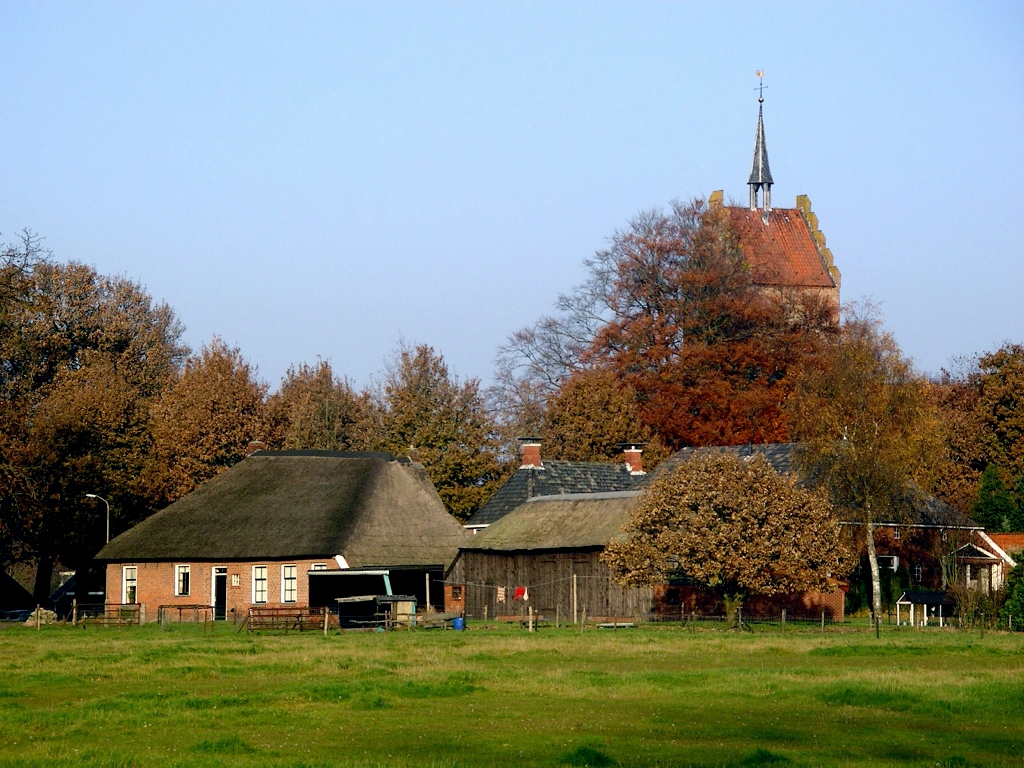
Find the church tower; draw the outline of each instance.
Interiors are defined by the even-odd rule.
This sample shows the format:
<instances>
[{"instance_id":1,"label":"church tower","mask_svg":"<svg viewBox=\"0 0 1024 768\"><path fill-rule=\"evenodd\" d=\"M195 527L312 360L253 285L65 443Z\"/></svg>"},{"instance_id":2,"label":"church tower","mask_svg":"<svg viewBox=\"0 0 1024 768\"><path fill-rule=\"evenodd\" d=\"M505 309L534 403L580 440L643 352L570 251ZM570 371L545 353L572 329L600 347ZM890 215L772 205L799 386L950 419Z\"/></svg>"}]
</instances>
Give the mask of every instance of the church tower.
<instances>
[{"instance_id":1,"label":"church tower","mask_svg":"<svg viewBox=\"0 0 1024 768\"><path fill-rule=\"evenodd\" d=\"M768 160L763 120L763 72L759 70L759 111L752 167L748 182L750 193L750 210L758 210L758 191L762 192L763 209L767 212L771 212L771 187L773 183Z\"/></svg>"},{"instance_id":2,"label":"church tower","mask_svg":"<svg viewBox=\"0 0 1024 768\"><path fill-rule=\"evenodd\" d=\"M759 108L752 167L747 183L749 188L749 206L726 205L722 190L713 192L708 199L708 208L722 210L738 239L754 283L767 291L790 295L795 290L810 295L818 295L832 307L837 319L839 308L840 275L807 195L798 195L795 208L773 208L771 200L772 177L769 165L763 119L763 71L758 71Z\"/></svg>"}]
</instances>

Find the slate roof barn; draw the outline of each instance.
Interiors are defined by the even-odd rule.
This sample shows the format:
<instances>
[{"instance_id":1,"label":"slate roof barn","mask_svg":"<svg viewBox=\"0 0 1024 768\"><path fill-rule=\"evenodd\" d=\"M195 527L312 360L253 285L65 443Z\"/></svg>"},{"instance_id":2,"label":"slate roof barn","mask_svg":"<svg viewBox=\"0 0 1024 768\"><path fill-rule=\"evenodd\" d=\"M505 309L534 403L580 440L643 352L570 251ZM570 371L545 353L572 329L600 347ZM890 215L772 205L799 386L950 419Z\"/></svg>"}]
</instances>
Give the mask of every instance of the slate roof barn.
<instances>
[{"instance_id":1,"label":"slate roof barn","mask_svg":"<svg viewBox=\"0 0 1024 768\"><path fill-rule=\"evenodd\" d=\"M534 497L624 491L637 488L645 476L640 461L641 450L636 443L624 452L625 461L617 463L552 460L540 460L540 439L523 437L524 444L522 465L465 524L467 528L478 530L498 521L524 502Z\"/></svg>"}]
</instances>

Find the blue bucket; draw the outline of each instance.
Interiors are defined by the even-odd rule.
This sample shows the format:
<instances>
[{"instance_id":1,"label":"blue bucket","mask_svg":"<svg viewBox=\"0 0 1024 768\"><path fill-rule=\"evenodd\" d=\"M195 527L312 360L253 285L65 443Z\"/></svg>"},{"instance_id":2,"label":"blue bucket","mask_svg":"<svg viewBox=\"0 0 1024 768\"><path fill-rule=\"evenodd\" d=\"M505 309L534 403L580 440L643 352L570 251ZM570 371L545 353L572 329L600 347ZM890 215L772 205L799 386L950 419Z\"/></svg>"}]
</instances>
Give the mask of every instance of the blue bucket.
<instances>
[{"instance_id":1,"label":"blue bucket","mask_svg":"<svg viewBox=\"0 0 1024 768\"><path fill-rule=\"evenodd\" d=\"M464 623L464 619L461 617L457 617L452 620L452 626L453 630L460 631L464 630L465 626Z\"/></svg>"}]
</instances>

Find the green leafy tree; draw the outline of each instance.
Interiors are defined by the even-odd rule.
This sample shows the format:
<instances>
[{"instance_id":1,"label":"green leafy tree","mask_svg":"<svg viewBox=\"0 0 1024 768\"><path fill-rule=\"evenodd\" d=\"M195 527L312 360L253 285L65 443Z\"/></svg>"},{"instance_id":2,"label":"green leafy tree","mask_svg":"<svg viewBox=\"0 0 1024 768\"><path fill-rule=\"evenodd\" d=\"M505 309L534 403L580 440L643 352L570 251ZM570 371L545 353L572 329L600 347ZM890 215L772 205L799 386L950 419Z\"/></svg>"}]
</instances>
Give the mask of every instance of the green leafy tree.
<instances>
[{"instance_id":1,"label":"green leafy tree","mask_svg":"<svg viewBox=\"0 0 1024 768\"><path fill-rule=\"evenodd\" d=\"M215 338L198 353L187 359L183 370L152 405L149 416L153 444L148 469L144 481L147 494L155 508L171 503L244 458L250 442L262 440L268 430L265 409L266 385L257 379L255 371L236 348L229 348L220 338Z\"/></svg>"},{"instance_id":2,"label":"green leafy tree","mask_svg":"<svg viewBox=\"0 0 1024 768\"><path fill-rule=\"evenodd\" d=\"M693 457L654 481L645 491L624 530L625 539L610 542L602 556L618 582L630 587L660 583L670 574L680 571L718 593L729 607L736 608L747 595L771 595L812 590L829 591L848 566L840 540L839 523L825 494L801 487L793 478L780 476L760 453L744 459L723 452Z\"/></svg>"},{"instance_id":3,"label":"green leafy tree","mask_svg":"<svg viewBox=\"0 0 1024 768\"><path fill-rule=\"evenodd\" d=\"M329 363L320 360L315 366L303 365L289 369L279 390L268 401L268 411L273 427L272 442L287 450L302 449L331 450L337 451L368 450L373 440L372 427L372 404L366 393L356 393L347 380L335 377Z\"/></svg>"},{"instance_id":4,"label":"green leafy tree","mask_svg":"<svg viewBox=\"0 0 1024 768\"><path fill-rule=\"evenodd\" d=\"M422 463L449 512L461 521L469 518L493 492L502 477L502 470L497 460L494 426L487 413L477 380L472 379L461 384L450 372L442 356L425 344L414 347L400 347L384 375L376 400L377 420L377 448L398 455L407 455Z\"/></svg>"},{"instance_id":5,"label":"green leafy tree","mask_svg":"<svg viewBox=\"0 0 1024 768\"><path fill-rule=\"evenodd\" d=\"M981 417L988 428L985 435L985 440L989 461L1005 469L1013 477L1024 475L1024 345L1008 344L994 352L983 356L979 360L979 374L978 383L979 401L978 406Z\"/></svg>"},{"instance_id":6,"label":"green leafy tree","mask_svg":"<svg viewBox=\"0 0 1024 768\"><path fill-rule=\"evenodd\" d=\"M1013 503L1009 519L1009 531L1020 532L1024 531L1024 475L1021 475L1017 480L1014 486L1012 498Z\"/></svg>"},{"instance_id":7,"label":"green leafy tree","mask_svg":"<svg viewBox=\"0 0 1024 768\"><path fill-rule=\"evenodd\" d=\"M802 474L827 491L845 519L862 524L871 574L873 615L880 616L882 595L873 531L878 522L901 522L913 519L915 493L930 489L944 453L938 416L928 397L927 383L915 372L890 335L881 331L879 322L870 314L852 314L845 320L840 334L824 349L817 365L808 367L798 381L790 406L794 437L805 444L797 458Z\"/></svg>"},{"instance_id":8,"label":"green leafy tree","mask_svg":"<svg viewBox=\"0 0 1024 768\"><path fill-rule=\"evenodd\" d=\"M1006 599L1000 611L1000 617L1009 626L1012 618L1012 626L1015 631L1024 631L1024 562L1019 562L1008 576L1005 587L1006 593Z\"/></svg>"},{"instance_id":9,"label":"green leafy tree","mask_svg":"<svg viewBox=\"0 0 1024 768\"><path fill-rule=\"evenodd\" d=\"M998 532L1010 529L1012 519L1016 517L1016 507L1006 486L1003 477L1003 472L994 464L990 464L981 475L978 490L978 498L973 510L973 518L987 530Z\"/></svg>"}]
</instances>

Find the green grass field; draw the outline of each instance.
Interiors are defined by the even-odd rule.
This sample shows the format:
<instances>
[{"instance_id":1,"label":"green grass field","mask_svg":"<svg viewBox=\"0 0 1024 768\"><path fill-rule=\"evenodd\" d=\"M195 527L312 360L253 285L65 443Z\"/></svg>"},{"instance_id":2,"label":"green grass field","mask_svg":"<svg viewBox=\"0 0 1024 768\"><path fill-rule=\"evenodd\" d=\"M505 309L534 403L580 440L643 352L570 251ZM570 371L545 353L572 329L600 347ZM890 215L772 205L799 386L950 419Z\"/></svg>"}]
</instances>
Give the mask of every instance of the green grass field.
<instances>
[{"instance_id":1,"label":"green grass field","mask_svg":"<svg viewBox=\"0 0 1024 768\"><path fill-rule=\"evenodd\" d=\"M153 626L118 629L45 627L40 631L18 627L0 630L0 764L7 766L88 765L92 766L547 765L799 765L988 766L1024 764L1024 635L939 631L838 632L736 633L654 626L620 631L485 629L358 634L247 635L221 625L210 635L194 625L163 629Z\"/></svg>"}]
</instances>

